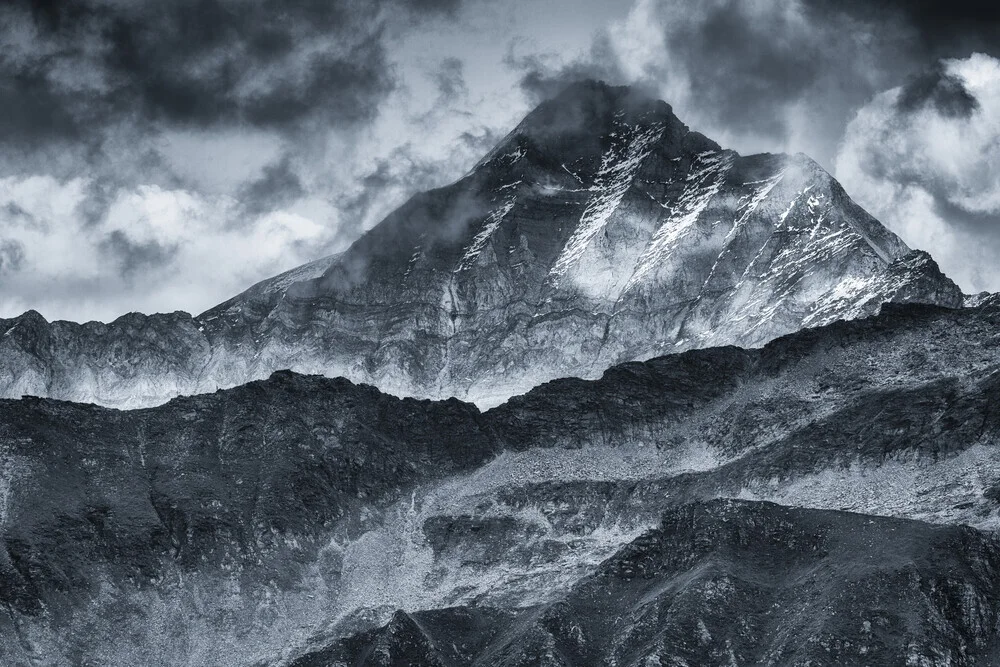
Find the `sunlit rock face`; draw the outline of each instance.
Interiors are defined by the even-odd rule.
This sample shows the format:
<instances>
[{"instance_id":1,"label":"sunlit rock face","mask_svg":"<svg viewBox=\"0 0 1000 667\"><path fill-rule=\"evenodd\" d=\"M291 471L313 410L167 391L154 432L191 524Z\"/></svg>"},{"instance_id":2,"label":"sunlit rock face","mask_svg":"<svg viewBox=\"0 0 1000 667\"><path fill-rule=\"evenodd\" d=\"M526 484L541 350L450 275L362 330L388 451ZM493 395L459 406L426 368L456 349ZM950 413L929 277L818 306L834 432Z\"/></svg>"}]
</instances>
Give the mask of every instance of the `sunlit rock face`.
<instances>
[{"instance_id":1,"label":"sunlit rock face","mask_svg":"<svg viewBox=\"0 0 1000 667\"><path fill-rule=\"evenodd\" d=\"M1000 552L995 537L966 527L945 526L841 512L796 509L760 502L719 500L680 506L667 511L659 525L619 550L557 600L519 609L480 605L396 613L384 627L336 640L293 661L292 667L323 667L364 664L421 667L506 665L627 665L639 667L655 665L962 665L991 664L995 658L995 625L1000 619Z\"/></svg>"},{"instance_id":2,"label":"sunlit rock face","mask_svg":"<svg viewBox=\"0 0 1000 667\"><path fill-rule=\"evenodd\" d=\"M338 256L323 259L260 284L201 315L129 315L110 324L47 323L34 313L0 323L0 391L5 396L42 395L123 407L155 405L175 396L237 385L285 368L370 383L392 394L437 398L456 396L489 407L544 381L563 376L596 377L610 365L689 349L728 344L753 347L793 330L873 314L883 302L922 302L959 308L964 296L925 253L911 252L904 243L851 201L834 179L805 155L742 156L687 128L665 104L622 89L587 81L540 105L464 178L447 187L418 194Z\"/></svg>"},{"instance_id":3,"label":"sunlit rock face","mask_svg":"<svg viewBox=\"0 0 1000 667\"><path fill-rule=\"evenodd\" d=\"M352 664L361 654L397 656L397 664L643 664L652 656L716 665L731 647L739 664L867 664L891 664L952 654L952 664L993 664L997 633L1000 502L1000 299L993 297L970 309L890 304L879 315L797 332L754 350L731 347L696 350L613 367L598 380L557 379L485 412L465 402L400 399L348 381L280 372L263 381L131 412L37 398L0 401L0 609L0 665L205 665L323 665Z\"/></svg>"}]
</instances>

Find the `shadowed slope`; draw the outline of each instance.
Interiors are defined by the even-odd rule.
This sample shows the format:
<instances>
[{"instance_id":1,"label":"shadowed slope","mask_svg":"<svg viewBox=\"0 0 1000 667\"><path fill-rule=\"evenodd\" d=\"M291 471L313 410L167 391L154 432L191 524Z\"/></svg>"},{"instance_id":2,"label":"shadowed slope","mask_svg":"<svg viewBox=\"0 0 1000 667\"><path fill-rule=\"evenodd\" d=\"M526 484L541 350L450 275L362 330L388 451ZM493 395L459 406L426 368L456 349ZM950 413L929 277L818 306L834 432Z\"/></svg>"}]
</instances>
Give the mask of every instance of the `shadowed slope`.
<instances>
[{"instance_id":1,"label":"shadowed slope","mask_svg":"<svg viewBox=\"0 0 1000 667\"><path fill-rule=\"evenodd\" d=\"M511 609L551 604L675 506L721 494L994 528L998 525L1000 345L1000 308L992 299L975 309L953 310L922 306L888 306L880 316L793 334L756 351L727 348L699 350L613 368L600 381L558 380L483 414L470 404L399 399L345 381L283 373L246 386L129 412L40 398L0 403L0 627L0 656L13 665L49 655L53 664L131 664L154 645L168 664L203 663L224 650L234 664L251 664L381 625L396 612L475 604Z\"/></svg>"},{"instance_id":2,"label":"shadowed slope","mask_svg":"<svg viewBox=\"0 0 1000 667\"><path fill-rule=\"evenodd\" d=\"M512 612L484 607L462 607L395 615L387 626L342 640L291 663L296 667L408 665L412 667L483 665L702 665L765 664L772 665L919 664L987 665L1000 658L997 624L1000 619L1000 547L995 538L965 527L940 526L840 512L794 509L771 504L727 500L681 506L665 513L660 526L628 544L559 599L547 605Z\"/></svg>"},{"instance_id":3,"label":"shadowed slope","mask_svg":"<svg viewBox=\"0 0 1000 667\"><path fill-rule=\"evenodd\" d=\"M340 255L315 262L260 284L201 315L129 315L110 324L47 323L34 313L0 323L0 394L13 397L32 394L125 407L153 406L177 395L209 391L267 377L277 369L346 377L394 394L440 398L455 396L489 407L557 376L597 377L614 364L685 350L732 344L751 348L798 329L874 314L883 302L922 302L957 308L964 296L924 252L911 252L898 238L856 205L830 175L804 155L737 155L685 126L666 103L594 82L582 82L538 107L464 178L448 186L416 195Z\"/></svg>"}]
</instances>

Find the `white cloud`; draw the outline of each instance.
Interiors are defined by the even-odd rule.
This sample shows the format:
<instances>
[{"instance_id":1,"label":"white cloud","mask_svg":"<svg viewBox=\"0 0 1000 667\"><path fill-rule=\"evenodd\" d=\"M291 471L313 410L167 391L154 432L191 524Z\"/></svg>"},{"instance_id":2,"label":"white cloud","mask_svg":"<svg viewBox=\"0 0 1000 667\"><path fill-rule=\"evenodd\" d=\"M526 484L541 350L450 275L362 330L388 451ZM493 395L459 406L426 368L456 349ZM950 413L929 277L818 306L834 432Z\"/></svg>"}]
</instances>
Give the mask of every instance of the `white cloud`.
<instances>
[{"instance_id":1,"label":"white cloud","mask_svg":"<svg viewBox=\"0 0 1000 667\"><path fill-rule=\"evenodd\" d=\"M234 199L148 185L120 191L99 223L87 222L78 207L86 199L87 180L79 178L61 182L49 176L0 178L0 242L19 246L21 267L3 275L3 289L0 293L0 316L10 317L32 307L49 318L108 320L130 310L157 312L180 310L196 312L221 302L254 282L318 257L329 246L335 228L293 211L281 210L248 219L239 219L240 208Z\"/></svg>"},{"instance_id":2,"label":"white cloud","mask_svg":"<svg viewBox=\"0 0 1000 667\"><path fill-rule=\"evenodd\" d=\"M978 105L968 114L945 113L932 102L911 110L899 107L902 86L879 94L857 114L848 127L836 161L836 175L851 195L910 244L931 251L945 272L967 291L1000 291L1000 107L1000 60L979 53L965 59L943 61L944 73L960 80Z\"/></svg>"}]
</instances>

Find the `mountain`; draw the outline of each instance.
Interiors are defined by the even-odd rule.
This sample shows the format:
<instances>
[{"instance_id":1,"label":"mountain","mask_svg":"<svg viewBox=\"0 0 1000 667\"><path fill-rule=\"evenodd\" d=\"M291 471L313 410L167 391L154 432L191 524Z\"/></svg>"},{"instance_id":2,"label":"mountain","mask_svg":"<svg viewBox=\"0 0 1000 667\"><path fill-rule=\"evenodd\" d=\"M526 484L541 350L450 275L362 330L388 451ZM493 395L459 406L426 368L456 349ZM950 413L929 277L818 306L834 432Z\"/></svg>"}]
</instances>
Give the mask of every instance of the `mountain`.
<instances>
[{"instance_id":1,"label":"mountain","mask_svg":"<svg viewBox=\"0 0 1000 667\"><path fill-rule=\"evenodd\" d=\"M796 509L758 502L720 500L681 506L666 512L660 525L621 549L556 602L514 610L469 606L395 614L388 625L334 642L295 661L292 667L330 667L341 665L432 667L448 666L701 665L958 665L995 664L1000 658L996 629L1000 616L1000 545L995 537L972 529L838 512Z\"/></svg>"},{"instance_id":2,"label":"mountain","mask_svg":"<svg viewBox=\"0 0 1000 667\"><path fill-rule=\"evenodd\" d=\"M597 380L554 380L485 413L470 403L396 398L347 380L280 372L263 381L131 412L38 398L0 401L0 664L213 665L224 654L228 665L356 664L453 664L637 664L655 655L696 664L777 660L777 664L848 664L868 650L874 663L990 664L997 644L997 543L988 533L1000 526L1000 297L966 309L889 304L876 316L796 332L754 350L729 347L696 350L613 367Z\"/></svg>"},{"instance_id":3,"label":"mountain","mask_svg":"<svg viewBox=\"0 0 1000 667\"><path fill-rule=\"evenodd\" d=\"M131 313L109 324L49 322L33 311L0 323L0 396L38 395L122 407L154 406L172 397L238 385L282 369L344 377L399 395L436 398L456 396L488 408L557 376L597 377L611 365L692 349L723 345L754 347L798 329L874 314L884 302L918 302L960 308L964 296L925 253L914 251L855 204L829 174L804 155L740 155L685 127L666 104L629 90L583 81L536 108L466 176L448 187L418 194L338 256L323 259L264 282L195 318L183 313L146 316Z\"/></svg>"}]
</instances>

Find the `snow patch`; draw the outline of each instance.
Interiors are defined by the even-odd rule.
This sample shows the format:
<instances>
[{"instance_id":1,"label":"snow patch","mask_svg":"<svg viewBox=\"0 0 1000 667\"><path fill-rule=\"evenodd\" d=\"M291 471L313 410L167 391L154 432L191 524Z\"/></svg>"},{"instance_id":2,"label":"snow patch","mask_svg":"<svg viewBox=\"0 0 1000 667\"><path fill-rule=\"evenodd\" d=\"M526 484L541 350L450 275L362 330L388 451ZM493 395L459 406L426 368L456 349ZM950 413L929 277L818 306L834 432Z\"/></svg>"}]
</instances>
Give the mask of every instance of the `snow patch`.
<instances>
[{"instance_id":1,"label":"snow patch","mask_svg":"<svg viewBox=\"0 0 1000 667\"><path fill-rule=\"evenodd\" d=\"M657 230L646 249L640 257L636 267L623 291L628 292L640 283L658 266L668 261L682 238L692 231L701 215L721 188L735 159L735 154L730 152L720 154L710 151L698 155L686 180L686 185L675 206L661 205L671 213Z\"/></svg>"},{"instance_id":2,"label":"snow patch","mask_svg":"<svg viewBox=\"0 0 1000 667\"><path fill-rule=\"evenodd\" d=\"M472 268L476 260L485 247L488 241L515 205L517 200L517 186L521 185L521 180L504 186L500 190L511 190L500 205L488 215L482 228L467 247L454 273L458 273Z\"/></svg>"},{"instance_id":3,"label":"snow patch","mask_svg":"<svg viewBox=\"0 0 1000 667\"><path fill-rule=\"evenodd\" d=\"M784 178L785 170L781 171L771 178L746 183L743 185L760 185L752 195L745 195L738 201L737 210L739 216L734 222L733 226L723 242L723 248L713 265L702 287L703 292L710 284L723 258L731 249L730 245L744 227L752 214L756 211L761 203L767 199L771 192Z\"/></svg>"},{"instance_id":4,"label":"snow patch","mask_svg":"<svg viewBox=\"0 0 1000 667\"><path fill-rule=\"evenodd\" d=\"M558 287L559 281L581 258L591 242L607 224L611 216L618 208L627 191L631 186L636 173L651 151L654 144L660 140L665 129L665 124L657 123L646 128L623 127L620 135L616 134L611 147L602 157L602 162L591 190L595 192L586 207L576 228L557 259L549 274L554 287Z\"/></svg>"}]
</instances>

